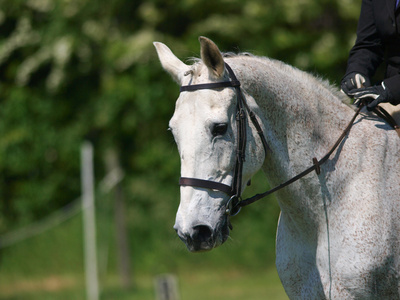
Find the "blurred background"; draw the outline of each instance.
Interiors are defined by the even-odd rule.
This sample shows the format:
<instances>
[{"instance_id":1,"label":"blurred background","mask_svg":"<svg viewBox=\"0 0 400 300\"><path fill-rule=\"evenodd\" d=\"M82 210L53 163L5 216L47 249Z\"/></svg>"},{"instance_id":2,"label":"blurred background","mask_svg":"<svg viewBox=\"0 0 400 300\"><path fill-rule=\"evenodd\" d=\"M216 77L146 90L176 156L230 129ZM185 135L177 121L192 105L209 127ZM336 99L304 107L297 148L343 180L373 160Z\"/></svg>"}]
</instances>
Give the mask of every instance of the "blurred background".
<instances>
[{"instance_id":1,"label":"blurred background","mask_svg":"<svg viewBox=\"0 0 400 300\"><path fill-rule=\"evenodd\" d=\"M217 43L221 51L248 52L281 60L329 80L336 86L344 73L348 53L354 41L361 0L178 0L0 0L0 299L85 299L84 239L81 202L80 149L84 141L92 142L94 153L98 277L101 299L156 299L157 277L171 273L177 281L177 292L181 299L286 299L274 266L276 225L280 209L273 197L248 207L232 220L234 229L228 242L210 253L190 254L172 229L179 200L179 158L172 136L167 130L168 119L172 116L179 88L161 68L152 41L159 41L168 45L181 60L199 55L198 35L207 36ZM269 188L259 173L246 193L253 194Z\"/></svg>"}]
</instances>

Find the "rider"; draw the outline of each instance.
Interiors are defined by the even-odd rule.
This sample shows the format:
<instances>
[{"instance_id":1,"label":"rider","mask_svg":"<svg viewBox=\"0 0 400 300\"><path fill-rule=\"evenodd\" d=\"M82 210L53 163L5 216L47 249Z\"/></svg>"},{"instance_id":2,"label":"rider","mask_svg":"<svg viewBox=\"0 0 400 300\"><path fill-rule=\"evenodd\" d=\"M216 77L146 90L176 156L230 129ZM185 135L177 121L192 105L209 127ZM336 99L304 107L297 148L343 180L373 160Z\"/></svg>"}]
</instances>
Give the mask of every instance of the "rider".
<instances>
[{"instance_id":1,"label":"rider","mask_svg":"<svg viewBox=\"0 0 400 300\"><path fill-rule=\"evenodd\" d=\"M355 44L351 50L349 56L346 73L341 82L342 91L356 100L365 99L370 103L366 106L370 110L382 102L389 102L394 105L400 104L400 9L399 0L362 0L361 11L357 29L357 38ZM384 80L380 83L376 85L371 85L371 78L382 61L385 61L386 67L386 72Z\"/></svg>"}]
</instances>

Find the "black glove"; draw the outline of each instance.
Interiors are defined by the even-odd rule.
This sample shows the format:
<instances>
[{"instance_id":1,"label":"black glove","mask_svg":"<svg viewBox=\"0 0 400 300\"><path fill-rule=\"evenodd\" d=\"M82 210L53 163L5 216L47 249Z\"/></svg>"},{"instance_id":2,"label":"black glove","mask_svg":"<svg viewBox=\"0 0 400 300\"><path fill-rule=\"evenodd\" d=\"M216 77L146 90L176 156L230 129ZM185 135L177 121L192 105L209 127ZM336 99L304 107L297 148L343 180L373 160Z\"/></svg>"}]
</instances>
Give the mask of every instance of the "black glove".
<instances>
[{"instance_id":1,"label":"black glove","mask_svg":"<svg viewBox=\"0 0 400 300\"><path fill-rule=\"evenodd\" d=\"M371 85L369 78L365 77L365 76L355 72L352 72L343 78L341 82L341 89L345 94L350 96L350 92L354 90L363 88L368 87Z\"/></svg>"},{"instance_id":2,"label":"black glove","mask_svg":"<svg viewBox=\"0 0 400 300\"><path fill-rule=\"evenodd\" d=\"M392 99L390 92L387 90L383 82L381 83L383 84L354 90L349 93L349 96L354 97L355 101L354 104L358 106L359 106L362 101L363 100L364 100L368 103L367 106L367 110L371 110L376 107L379 103L386 102L390 102Z\"/></svg>"}]
</instances>

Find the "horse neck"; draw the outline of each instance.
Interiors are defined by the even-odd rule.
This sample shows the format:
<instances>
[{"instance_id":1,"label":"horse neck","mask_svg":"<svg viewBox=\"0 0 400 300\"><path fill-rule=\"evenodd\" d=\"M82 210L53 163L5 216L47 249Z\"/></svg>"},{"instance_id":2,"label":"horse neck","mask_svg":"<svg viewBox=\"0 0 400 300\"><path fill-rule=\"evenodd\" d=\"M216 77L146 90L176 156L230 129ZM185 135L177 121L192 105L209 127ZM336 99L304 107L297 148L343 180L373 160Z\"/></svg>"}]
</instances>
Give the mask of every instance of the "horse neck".
<instances>
[{"instance_id":1,"label":"horse neck","mask_svg":"<svg viewBox=\"0 0 400 300\"><path fill-rule=\"evenodd\" d=\"M232 61L235 65L244 90L253 97L256 103L252 103L259 111L267 141L272 151L267 156L263 169L272 186L277 185L289 179L303 171L311 165L313 157L322 158L340 135L346 126L352 115L352 110L339 99L341 95L325 83L306 73L277 61L262 58L248 57ZM312 206L313 192L318 192L319 181L317 175L308 180L302 180L302 187L297 182L278 194L278 199L284 205L295 207L305 207L305 203ZM311 192L305 193L304 188L308 188ZM296 203L292 203L295 198Z\"/></svg>"}]
</instances>

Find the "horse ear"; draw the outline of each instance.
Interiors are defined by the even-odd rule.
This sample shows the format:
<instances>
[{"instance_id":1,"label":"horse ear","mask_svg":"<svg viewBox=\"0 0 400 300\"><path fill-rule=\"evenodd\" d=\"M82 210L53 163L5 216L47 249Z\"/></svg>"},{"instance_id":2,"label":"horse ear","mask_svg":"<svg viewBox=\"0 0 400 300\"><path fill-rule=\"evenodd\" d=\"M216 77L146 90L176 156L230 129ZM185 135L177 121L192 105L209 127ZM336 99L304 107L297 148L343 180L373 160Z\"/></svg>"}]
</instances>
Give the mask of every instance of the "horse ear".
<instances>
[{"instance_id":1,"label":"horse ear","mask_svg":"<svg viewBox=\"0 0 400 300\"><path fill-rule=\"evenodd\" d=\"M173 78L178 84L181 84L183 75L189 68L189 66L188 66L175 56L172 52L165 44L159 42L155 42L153 43L155 47L162 66Z\"/></svg>"},{"instance_id":2,"label":"horse ear","mask_svg":"<svg viewBox=\"0 0 400 300\"><path fill-rule=\"evenodd\" d=\"M210 69L213 74L219 78L223 76L224 75L225 67L224 61L221 53L219 49L215 43L209 39L201 36L199 39L201 46L201 58L207 67Z\"/></svg>"}]
</instances>

